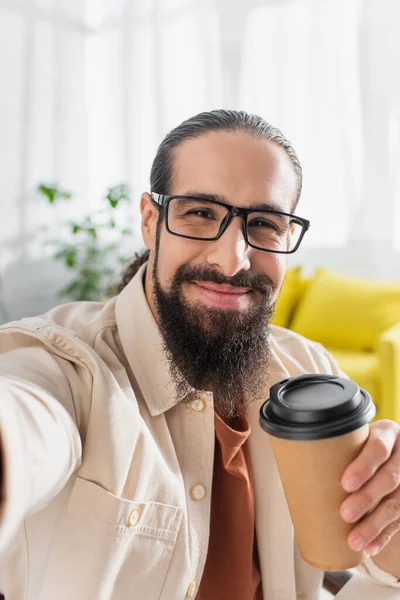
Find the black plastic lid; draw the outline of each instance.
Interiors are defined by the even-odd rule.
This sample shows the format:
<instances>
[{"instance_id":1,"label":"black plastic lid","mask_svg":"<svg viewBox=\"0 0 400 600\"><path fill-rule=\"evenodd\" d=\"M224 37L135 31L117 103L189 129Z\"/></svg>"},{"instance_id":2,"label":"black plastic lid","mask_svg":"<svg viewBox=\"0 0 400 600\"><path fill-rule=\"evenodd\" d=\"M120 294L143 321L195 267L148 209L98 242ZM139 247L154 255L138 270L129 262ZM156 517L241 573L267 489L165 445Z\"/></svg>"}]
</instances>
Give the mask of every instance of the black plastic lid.
<instances>
[{"instance_id":1,"label":"black plastic lid","mask_svg":"<svg viewBox=\"0 0 400 600\"><path fill-rule=\"evenodd\" d=\"M339 436L350 432L368 423L375 415L376 410L369 394L354 382L344 378L320 374L308 374L286 379L272 386L270 392L270 399L263 404L260 411L260 424L264 431L276 437L294 440L313 440Z\"/></svg>"}]
</instances>

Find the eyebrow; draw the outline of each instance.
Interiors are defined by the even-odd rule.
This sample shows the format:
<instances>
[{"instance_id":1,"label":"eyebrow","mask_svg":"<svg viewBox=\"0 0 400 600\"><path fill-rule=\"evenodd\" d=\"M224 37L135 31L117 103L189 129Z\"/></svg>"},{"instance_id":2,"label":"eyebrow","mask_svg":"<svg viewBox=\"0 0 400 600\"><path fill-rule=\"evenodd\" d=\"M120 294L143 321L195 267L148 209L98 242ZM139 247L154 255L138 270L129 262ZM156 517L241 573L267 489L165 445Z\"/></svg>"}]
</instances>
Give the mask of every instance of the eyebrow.
<instances>
[{"instance_id":1,"label":"eyebrow","mask_svg":"<svg viewBox=\"0 0 400 600\"><path fill-rule=\"evenodd\" d=\"M233 206L228 201L223 195L206 193L198 192L191 190L182 195L189 196L194 196L201 199L207 200L211 200L219 202ZM246 207L238 207L240 208L244 208L252 210L269 210L281 212L285 212L280 207L273 203L269 202L255 202Z\"/></svg>"}]
</instances>

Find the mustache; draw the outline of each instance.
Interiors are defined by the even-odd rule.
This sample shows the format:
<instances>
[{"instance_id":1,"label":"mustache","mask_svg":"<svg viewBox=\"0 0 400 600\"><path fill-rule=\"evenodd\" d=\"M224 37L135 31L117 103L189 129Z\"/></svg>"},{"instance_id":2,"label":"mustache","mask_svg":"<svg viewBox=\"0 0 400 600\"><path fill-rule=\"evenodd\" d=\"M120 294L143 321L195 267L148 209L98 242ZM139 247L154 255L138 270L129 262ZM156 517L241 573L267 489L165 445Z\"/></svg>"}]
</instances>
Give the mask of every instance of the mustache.
<instances>
[{"instance_id":1,"label":"mustache","mask_svg":"<svg viewBox=\"0 0 400 600\"><path fill-rule=\"evenodd\" d=\"M254 274L247 271L240 271L231 277L226 277L220 272L206 265L195 265L185 264L178 268L173 279L173 287L178 286L186 282L189 283L197 281L209 282L219 284L224 284L239 288L243 287L260 292L266 295L271 295L275 289L272 281L266 274L260 273Z\"/></svg>"}]
</instances>

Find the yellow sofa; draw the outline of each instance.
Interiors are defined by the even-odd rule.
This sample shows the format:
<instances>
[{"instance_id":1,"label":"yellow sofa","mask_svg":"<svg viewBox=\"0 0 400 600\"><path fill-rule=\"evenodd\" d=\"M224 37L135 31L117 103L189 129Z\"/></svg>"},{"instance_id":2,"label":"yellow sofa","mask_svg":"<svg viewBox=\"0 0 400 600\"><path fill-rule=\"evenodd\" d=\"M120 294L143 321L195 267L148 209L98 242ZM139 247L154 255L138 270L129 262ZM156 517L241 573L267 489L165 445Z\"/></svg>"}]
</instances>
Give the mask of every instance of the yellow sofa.
<instances>
[{"instance_id":1,"label":"yellow sofa","mask_svg":"<svg viewBox=\"0 0 400 600\"><path fill-rule=\"evenodd\" d=\"M362 387L370 393L377 407L376 419L388 418L400 423L400 284L375 281L347 276L320 269L310 278L303 278L301 271L301 267L288 270L276 307L273 323L293 330L324 345L333 355L342 369Z\"/></svg>"}]
</instances>

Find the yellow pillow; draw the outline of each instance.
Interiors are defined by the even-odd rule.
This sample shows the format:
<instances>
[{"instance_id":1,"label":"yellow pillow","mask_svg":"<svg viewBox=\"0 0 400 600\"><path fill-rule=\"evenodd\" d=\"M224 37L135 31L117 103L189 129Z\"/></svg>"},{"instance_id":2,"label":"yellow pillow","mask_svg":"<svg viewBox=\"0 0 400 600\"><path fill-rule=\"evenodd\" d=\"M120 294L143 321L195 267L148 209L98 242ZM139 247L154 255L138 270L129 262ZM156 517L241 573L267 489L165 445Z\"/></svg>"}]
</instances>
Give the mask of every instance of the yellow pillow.
<instances>
[{"instance_id":1,"label":"yellow pillow","mask_svg":"<svg viewBox=\"0 0 400 600\"><path fill-rule=\"evenodd\" d=\"M395 283L374 281L332 273L320 268L309 285L295 313L291 327L295 331L326 346L349 349L371 350L375 348L378 338L384 331L400 321L400 285Z\"/></svg>"},{"instance_id":2,"label":"yellow pillow","mask_svg":"<svg viewBox=\"0 0 400 600\"><path fill-rule=\"evenodd\" d=\"M287 270L285 277L276 305L274 315L270 323L284 327L288 327L294 310L299 298L301 282L301 266Z\"/></svg>"}]
</instances>

